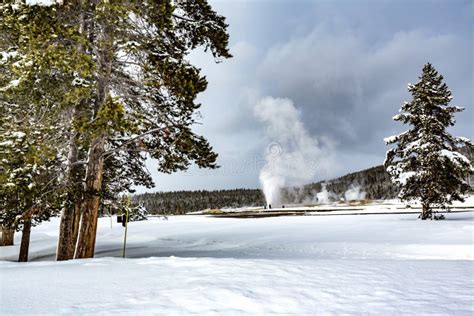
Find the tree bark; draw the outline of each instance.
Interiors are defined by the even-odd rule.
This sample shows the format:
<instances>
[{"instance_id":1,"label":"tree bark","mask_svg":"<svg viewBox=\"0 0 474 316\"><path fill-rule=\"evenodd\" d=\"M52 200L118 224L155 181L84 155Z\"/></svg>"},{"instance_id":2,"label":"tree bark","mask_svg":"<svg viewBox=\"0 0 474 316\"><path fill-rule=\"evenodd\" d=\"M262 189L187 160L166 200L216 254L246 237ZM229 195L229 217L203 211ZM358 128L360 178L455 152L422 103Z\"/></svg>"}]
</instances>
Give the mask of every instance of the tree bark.
<instances>
[{"instance_id":1,"label":"tree bark","mask_svg":"<svg viewBox=\"0 0 474 316\"><path fill-rule=\"evenodd\" d=\"M22 236L20 250L18 262L26 262L28 261L29 249L31 230L31 223L32 217L31 215L27 215L24 219L23 227L22 232Z\"/></svg>"},{"instance_id":2,"label":"tree bark","mask_svg":"<svg viewBox=\"0 0 474 316\"><path fill-rule=\"evenodd\" d=\"M67 176L68 194L68 204L62 209L61 214L60 230L59 235L56 257L57 261L73 259L77 240L80 217L80 193L82 189L80 174L80 170L81 166L76 164L78 161L78 154L77 137L76 133L72 132L69 145L68 164ZM72 122L80 119L79 114L79 109L75 108L73 111L73 115Z\"/></svg>"},{"instance_id":3,"label":"tree bark","mask_svg":"<svg viewBox=\"0 0 474 316\"><path fill-rule=\"evenodd\" d=\"M78 236L80 217L80 208L78 204L80 202L76 202L76 204L62 210L61 215L60 232L58 241L58 245L56 258L58 261L65 260L73 259L77 240Z\"/></svg>"},{"instance_id":4,"label":"tree bark","mask_svg":"<svg viewBox=\"0 0 474 316\"><path fill-rule=\"evenodd\" d=\"M14 236L15 230L8 227L2 226L1 229L2 237L0 240L0 246L13 246L14 244Z\"/></svg>"},{"instance_id":5,"label":"tree bark","mask_svg":"<svg viewBox=\"0 0 474 316\"><path fill-rule=\"evenodd\" d=\"M102 183L104 162L103 155L105 148L105 136L101 135L92 141L86 177L86 182L85 197L82 206L82 212L81 223L79 233L79 238L76 249L75 258L92 258L94 255L97 227L98 215L101 198L100 194L102 189Z\"/></svg>"},{"instance_id":6,"label":"tree bark","mask_svg":"<svg viewBox=\"0 0 474 316\"><path fill-rule=\"evenodd\" d=\"M430 207L429 208L429 204L424 204L423 202L422 207L422 214L421 212L420 217L422 220L431 219L432 217L432 211Z\"/></svg>"}]
</instances>

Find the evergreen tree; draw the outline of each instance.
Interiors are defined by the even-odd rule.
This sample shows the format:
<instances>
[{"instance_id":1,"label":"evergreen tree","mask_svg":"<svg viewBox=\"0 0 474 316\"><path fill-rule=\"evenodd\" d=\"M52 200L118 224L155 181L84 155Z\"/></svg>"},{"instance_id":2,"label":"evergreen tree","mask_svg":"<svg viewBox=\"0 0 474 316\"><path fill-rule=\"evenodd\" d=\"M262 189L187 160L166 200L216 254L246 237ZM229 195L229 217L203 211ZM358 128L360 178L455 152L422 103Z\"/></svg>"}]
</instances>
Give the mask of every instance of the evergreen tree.
<instances>
[{"instance_id":1,"label":"evergreen tree","mask_svg":"<svg viewBox=\"0 0 474 316\"><path fill-rule=\"evenodd\" d=\"M55 146L60 138L60 134L49 121L49 117L42 113L37 113L35 108L31 109L18 104L5 108L1 102L3 113L8 114L8 121L2 121L0 128L0 157L1 182L0 191L0 223L4 231L14 231L19 229L23 230L19 261L27 261L28 256L29 240L31 226L46 220L58 213L61 191L60 182L57 176L61 171L61 155Z\"/></svg>"},{"instance_id":2,"label":"evergreen tree","mask_svg":"<svg viewBox=\"0 0 474 316\"><path fill-rule=\"evenodd\" d=\"M420 80L415 84L409 84L408 89L414 98L409 102L405 102L401 108L401 113L395 116L394 120L411 125L408 130L400 134L385 139L386 144L396 144L396 147L388 150L386 159L384 164L393 181L401 188L399 195L400 200L420 199L422 206L421 219L433 218L433 206L445 208L454 200L463 201L463 196L470 188L466 179L473 170L469 160L459 152L461 146L472 146L471 142L463 137L455 137L448 133L447 128L455 124L454 113L461 112L463 108L449 105L452 98L451 92L443 81L443 77L428 63L423 68Z\"/></svg>"},{"instance_id":3,"label":"evergreen tree","mask_svg":"<svg viewBox=\"0 0 474 316\"><path fill-rule=\"evenodd\" d=\"M126 153L143 152L158 160L158 169L164 173L187 169L193 161L201 167L215 168L216 155L204 138L192 132L191 127L195 121L193 113L200 107L195 102L196 95L206 88L206 82L197 69L187 61L186 57L192 49L202 45L217 57L229 57L224 20L213 12L205 1L193 2L151 1L112 3L99 0L88 8L92 23L89 32L95 40L90 43L93 52L97 52L96 95L93 106L94 115L87 130L92 130L86 169L85 194L81 207L82 217L76 258L93 257L98 214L107 158L119 152Z\"/></svg>"},{"instance_id":4,"label":"evergreen tree","mask_svg":"<svg viewBox=\"0 0 474 316\"><path fill-rule=\"evenodd\" d=\"M37 185L31 179L27 186L19 186L2 192L10 192L5 196L10 197L31 185L36 189L34 196L36 211L33 220L40 214L54 213L51 204L42 202L54 199L58 193L62 193L68 177L64 177L67 153L65 149L71 130L70 117L73 116L71 109L90 94L90 88L79 80L91 73L91 61L89 56L83 54L76 48L81 39L76 28L70 24L62 23L64 19L59 19L57 10L53 7L42 5L31 6L22 1L3 1L0 7L0 50L1 57L0 70L0 103L6 122L2 127L1 134L2 138L8 138L11 131L29 129L21 132L26 135L24 141L30 148L24 153L26 157L34 157L34 164L29 164L28 159L19 159L20 151L5 159L8 170L15 162L23 171L32 166L42 175L35 179L48 179L48 186L44 187ZM10 218L16 214L15 207L2 207L3 215ZM64 195L62 205L67 206L68 195ZM7 179L2 181L2 188L7 189ZM25 216L31 214L30 210L23 210Z\"/></svg>"},{"instance_id":5,"label":"evergreen tree","mask_svg":"<svg viewBox=\"0 0 474 316\"><path fill-rule=\"evenodd\" d=\"M2 2L0 16L1 48L9 57L0 78L0 86L6 88L21 82L25 90L12 90L11 100L27 98L31 105L57 111L57 121L67 133L68 152L64 155L62 173L56 176L62 179L65 190L57 255L58 260L91 257L94 253L97 219L104 197L118 196L118 190L130 190L132 183L150 186L151 182L144 164L146 156L156 158L159 171L168 172L187 169L193 161L200 167L215 168L217 156L205 138L192 132L192 126L196 121L195 111L201 106L195 102L197 94L205 90L207 82L198 69L185 58L194 48L203 47L218 60L231 57L228 51L228 36L224 18L216 14L206 1L112 1L93 0L52 1L38 5L30 5L23 1L10 0ZM128 177L126 182L120 179L124 174Z\"/></svg>"},{"instance_id":6,"label":"evergreen tree","mask_svg":"<svg viewBox=\"0 0 474 316\"><path fill-rule=\"evenodd\" d=\"M32 226L55 215L58 209L61 190L60 179L65 151L62 149L66 134L61 123L65 114L64 107L58 102L66 97L72 99L73 88L67 93L62 89L69 80L64 76L68 58L76 57L66 52L62 48L52 45L48 46L48 38L52 38L51 26L47 22L54 23L46 8L35 10L21 2L4 2L0 5L0 87L0 110L2 114L0 121L0 222L6 231L23 229L22 242L20 252L20 261L26 261L28 256L29 232Z\"/></svg>"},{"instance_id":7,"label":"evergreen tree","mask_svg":"<svg viewBox=\"0 0 474 316\"><path fill-rule=\"evenodd\" d=\"M146 208L141 204L140 204L130 207L129 214L129 220L132 221L141 221L148 220L148 212Z\"/></svg>"}]
</instances>

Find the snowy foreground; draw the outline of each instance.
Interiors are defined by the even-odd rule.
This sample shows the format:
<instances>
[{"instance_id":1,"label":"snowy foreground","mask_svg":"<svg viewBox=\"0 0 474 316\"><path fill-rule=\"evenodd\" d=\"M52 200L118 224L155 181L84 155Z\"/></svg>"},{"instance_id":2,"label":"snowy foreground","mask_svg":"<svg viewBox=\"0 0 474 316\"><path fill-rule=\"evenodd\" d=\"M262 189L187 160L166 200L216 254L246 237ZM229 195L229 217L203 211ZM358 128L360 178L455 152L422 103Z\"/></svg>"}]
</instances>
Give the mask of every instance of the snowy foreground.
<instances>
[{"instance_id":1,"label":"snowy foreground","mask_svg":"<svg viewBox=\"0 0 474 316\"><path fill-rule=\"evenodd\" d=\"M421 221L413 214L386 215L306 216L248 219L218 218L199 216L170 217L167 221L154 218L148 221L130 223L127 259L120 259L124 228L106 218L100 219L96 259L59 262L47 261L53 259L57 239L58 219L35 228L32 233L31 258L34 262L21 264L7 261L16 259L18 247L0 247L0 279L0 314L110 314L115 313L142 314L315 314L319 313L342 314L443 314L472 315L474 311L474 212L448 214L446 221Z\"/></svg>"}]
</instances>

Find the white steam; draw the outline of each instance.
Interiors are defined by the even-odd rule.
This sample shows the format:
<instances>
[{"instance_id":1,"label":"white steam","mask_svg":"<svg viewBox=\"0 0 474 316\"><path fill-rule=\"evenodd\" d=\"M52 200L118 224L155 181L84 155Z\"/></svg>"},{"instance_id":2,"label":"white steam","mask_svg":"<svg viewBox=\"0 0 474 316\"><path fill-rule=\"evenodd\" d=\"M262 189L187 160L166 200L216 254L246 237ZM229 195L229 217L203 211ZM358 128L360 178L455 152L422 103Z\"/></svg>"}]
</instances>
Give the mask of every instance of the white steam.
<instances>
[{"instance_id":1,"label":"white steam","mask_svg":"<svg viewBox=\"0 0 474 316\"><path fill-rule=\"evenodd\" d=\"M327 183L322 183L321 190L319 192L315 190L311 191L311 193L306 193L302 190L300 190L302 195L306 194L307 196L303 198L303 204L307 205L307 204L311 205L320 204L330 204L338 200L338 195L333 192L327 190Z\"/></svg>"},{"instance_id":2,"label":"white steam","mask_svg":"<svg viewBox=\"0 0 474 316\"><path fill-rule=\"evenodd\" d=\"M361 200L365 199L366 193L367 192L362 191L361 186L357 184L354 183L350 185L349 189L345 192L344 197L346 201L357 200Z\"/></svg>"},{"instance_id":3,"label":"white steam","mask_svg":"<svg viewBox=\"0 0 474 316\"><path fill-rule=\"evenodd\" d=\"M296 186L304 184L313 179L316 173L329 168L328 162L330 161L328 149L321 147L316 138L310 136L301 121L301 115L290 99L266 97L259 101L255 108L255 116L263 123L267 125L266 133L270 142L265 154L265 164L261 170L259 177L266 200L267 204L272 204L276 206L281 204L281 189L286 186Z\"/></svg>"},{"instance_id":4,"label":"white steam","mask_svg":"<svg viewBox=\"0 0 474 316\"><path fill-rule=\"evenodd\" d=\"M332 200L336 198L336 195L333 193L328 191L326 183L323 183L322 186L322 190L316 194L317 202L320 204L330 204Z\"/></svg>"}]
</instances>

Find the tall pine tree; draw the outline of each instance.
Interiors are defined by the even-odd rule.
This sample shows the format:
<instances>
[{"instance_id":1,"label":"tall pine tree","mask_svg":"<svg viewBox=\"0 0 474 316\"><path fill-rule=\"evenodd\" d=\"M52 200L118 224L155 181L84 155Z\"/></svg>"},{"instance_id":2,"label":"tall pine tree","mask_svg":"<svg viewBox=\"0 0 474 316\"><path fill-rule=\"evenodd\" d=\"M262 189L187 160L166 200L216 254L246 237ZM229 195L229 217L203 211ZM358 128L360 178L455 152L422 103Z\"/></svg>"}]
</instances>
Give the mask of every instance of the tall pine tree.
<instances>
[{"instance_id":1,"label":"tall pine tree","mask_svg":"<svg viewBox=\"0 0 474 316\"><path fill-rule=\"evenodd\" d=\"M197 121L195 113L201 105L196 102L197 95L206 89L207 83L200 70L189 62L187 57L192 50L202 47L218 60L229 57L227 27L224 18L215 13L206 1L181 1L163 0L130 1L80 0L43 2L39 5L30 5L25 1L2 1L0 17L1 50L13 58L5 65L3 73L9 76L4 78L0 75L0 86L7 87L12 83L22 83L23 91L12 89L11 100L28 98L31 105L53 110L60 115L56 121L68 135L66 143L60 145L69 151L63 156L63 172L57 175L66 193L64 197L57 256L58 260L92 257L94 253L97 219L104 197L108 200L121 190L130 191L132 184L152 185L144 163L147 157L156 158L158 170L168 173L187 169L193 161L200 167L215 168L217 155L205 138L192 132L192 126ZM122 175L127 175L129 181L120 181Z\"/></svg>"},{"instance_id":2,"label":"tall pine tree","mask_svg":"<svg viewBox=\"0 0 474 316\"><path fill-rule=\"evenodd\" d=\"M35 207L42 203L41 215L52 211L50 203L43 203L55 196L65 188L71 192L81 187L81 182L74 188L68 184L70 177L64 177L65 170L69 168L65 158L70 155L67 151L67 140L75 135L71 117L76 117L74 110L77 106L90 98L92 89L84 83L86 78L91 75L93 63L90 56L78 49L85 40L77 27L72 23L73 19L69 17L69 23L64 23L66 18L63 11L59 12L55 6L41 5L29 5L24 1L3 1L0 7L0 52L1 56L0 69L0 105L6 118L1 127L2 137L8 137L10 131L28 127L32 132L25 132L26 136L25 143L31 144L27 156L34 155L36 170L42 170L41 176L36 177L37 182L53 176L44 192L32 179L25 186L7 190L6 182L2 182L2 191L7 200L24 190L31 184L36 188L27 195L35 195L29 200L35 200ZM22 165L16 167L24 170L29 167L28 160L9 157L5 163L7 170L15 162L22 161ZM11 218L23 203L15 203L16 207L2 207L2 213L7 217ZM32 150L41 147L55 153L56 161L52 164L52 158L45 155L45 150ZM75 203L68 203L69 195L64 194L61 204L65 207ZM61 7L71 10L76 6L71 2ZM29 217L31 210L27 208L20 211ZM52 183L57 189L51 190ZM18 197L13 200L19 202Z\"/></svg>"},{"instance_id":3,"label":"tall pine tree","mask_svg":"<svg viewBox=\"0 0 474 316\"><path fill-rule=\"evenodd\" d=\"M404 200L420 199L422 206L421 219L433 219L433 207L445 208L454 200L463 201L463 196L470 188L466 179L473 170L469 160L458 151L461 146L473 146L468 138L452 136L447 129L455 124L454 113L461 112L464 108L449 105L452 98L451 92L443 81L443 77L428 63L423 68L420 80L415 84L409 84L408 90L413 96L412 101L403 103L399 114L394 116L394 120L411 125L408 130L398 135L385 138L387 145L396 144L395 148L388 150L384 165L394 181L400 188L399 199Z\"/></svg>"}]
</instances>

